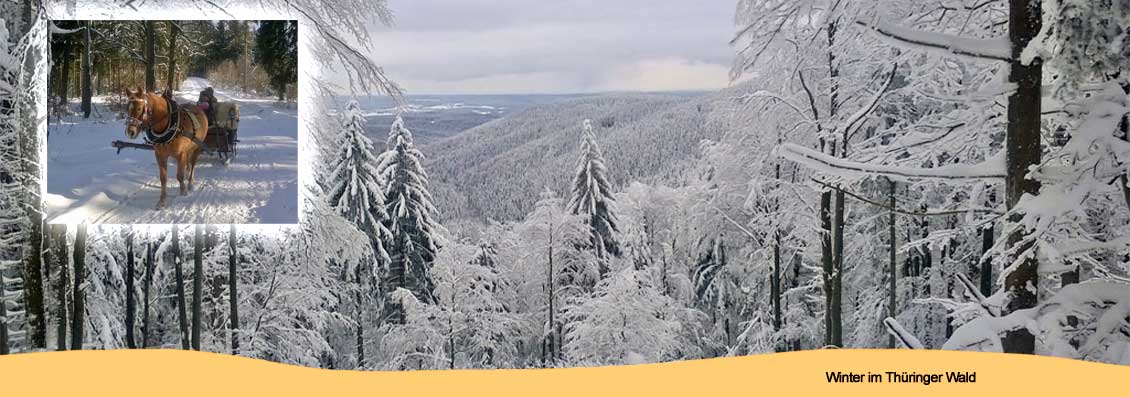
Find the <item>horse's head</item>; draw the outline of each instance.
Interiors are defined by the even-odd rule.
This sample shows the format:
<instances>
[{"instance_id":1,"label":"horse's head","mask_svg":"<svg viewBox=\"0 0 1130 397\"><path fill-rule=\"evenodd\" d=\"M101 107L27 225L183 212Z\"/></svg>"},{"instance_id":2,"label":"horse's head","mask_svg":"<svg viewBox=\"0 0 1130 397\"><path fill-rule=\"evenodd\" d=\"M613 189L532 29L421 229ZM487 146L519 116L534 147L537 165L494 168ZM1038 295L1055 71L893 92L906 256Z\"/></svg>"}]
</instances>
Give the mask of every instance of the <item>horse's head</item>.
<instances>
[{"instance_id":1,"label":"horse's head","mask_svg":"<svg viewBox=\"0 0 1130 397\"><path fill-rule=\"evenodd\" d=\"M127 89L124 94L128 105L126 113L128 119L125 133L129 139L134 139L140 134L143 125L148 121L150 110L146 94L140 87L136 92L131 92Z\"/></svg>"}]
</instances>

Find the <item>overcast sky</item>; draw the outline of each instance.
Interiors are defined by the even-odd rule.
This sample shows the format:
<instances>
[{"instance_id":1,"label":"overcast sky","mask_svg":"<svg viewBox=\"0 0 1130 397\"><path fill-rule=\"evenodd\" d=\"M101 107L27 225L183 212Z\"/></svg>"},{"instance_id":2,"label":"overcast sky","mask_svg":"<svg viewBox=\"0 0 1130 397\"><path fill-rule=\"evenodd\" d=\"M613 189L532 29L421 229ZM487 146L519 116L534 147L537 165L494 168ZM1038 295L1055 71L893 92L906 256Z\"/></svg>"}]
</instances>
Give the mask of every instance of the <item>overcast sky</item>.
<instances>
[{"instance_id":1,"label":"overcast sky","mask_svg":"<svg viewBox=\"0 0 1130 397\"><path fill-rule=\"evenodd\" d=\"M542 1L520 0L388 0L396 16L396 24L393 28L377 27L372 44L374 59L411 94L584 93L618 91L661 91L718 89L728 85L728 72L733 52L727 43L733 32L734 0L556 0Z\"/></svg>"}]
</instances>

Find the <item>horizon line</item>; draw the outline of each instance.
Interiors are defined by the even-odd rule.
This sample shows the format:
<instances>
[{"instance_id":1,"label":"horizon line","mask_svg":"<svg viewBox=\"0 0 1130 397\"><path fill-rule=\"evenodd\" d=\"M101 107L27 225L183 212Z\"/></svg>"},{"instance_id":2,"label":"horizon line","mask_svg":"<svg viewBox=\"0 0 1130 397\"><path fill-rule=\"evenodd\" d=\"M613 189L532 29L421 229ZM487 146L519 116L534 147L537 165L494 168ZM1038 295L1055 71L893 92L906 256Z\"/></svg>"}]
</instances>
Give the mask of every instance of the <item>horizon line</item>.
<instances>
[{"instance_id":1,"label":"horizon line","mask_svg":"<svg viewBox=\"0 0 1130 397\"><path fill-rule=\"evenodd\" d=\"M519 92L505 93L462 93L424 92L404 93L403 97L420 96L515 96L520 95L543 96L591 95L626 94L694 94L716 92L722 89L694 89L692 90L674 90L652 91L602 91L580 92L537 92L523 93ZM388 97L388 94L379 93L377 94L367 94L361 96ZM337 96L351 96L352 94L338 92Z\"/></svg>"}]
</instances>

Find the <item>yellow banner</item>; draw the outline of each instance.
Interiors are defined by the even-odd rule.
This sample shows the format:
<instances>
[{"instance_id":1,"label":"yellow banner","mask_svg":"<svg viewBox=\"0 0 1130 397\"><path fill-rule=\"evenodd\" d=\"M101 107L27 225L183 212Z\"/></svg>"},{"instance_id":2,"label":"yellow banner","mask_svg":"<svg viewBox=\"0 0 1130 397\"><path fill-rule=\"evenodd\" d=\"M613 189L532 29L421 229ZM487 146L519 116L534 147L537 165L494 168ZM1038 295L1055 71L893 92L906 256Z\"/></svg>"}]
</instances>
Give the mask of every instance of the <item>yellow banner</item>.
<instances>
[{"instance_id":1,"label":"yellow banner","mask_svg":"<svg viewBox=\"0 0 1130 397\"><path fill-rule=\"evenodd\" d=\"M5 396L71 395L160 396L326 396L347 395L402 396L560 396L586 397L598 395L696 396L765 395L790 396L866 396L997 395L1070 396L1130 395L1130 367L1039 356L924 350L843 350L809 351L619 367L557 369L372 372L312 369L220 354L173 350L130 350L51 352L0 356L0 391Z\"/></svg>"}]
</instances>

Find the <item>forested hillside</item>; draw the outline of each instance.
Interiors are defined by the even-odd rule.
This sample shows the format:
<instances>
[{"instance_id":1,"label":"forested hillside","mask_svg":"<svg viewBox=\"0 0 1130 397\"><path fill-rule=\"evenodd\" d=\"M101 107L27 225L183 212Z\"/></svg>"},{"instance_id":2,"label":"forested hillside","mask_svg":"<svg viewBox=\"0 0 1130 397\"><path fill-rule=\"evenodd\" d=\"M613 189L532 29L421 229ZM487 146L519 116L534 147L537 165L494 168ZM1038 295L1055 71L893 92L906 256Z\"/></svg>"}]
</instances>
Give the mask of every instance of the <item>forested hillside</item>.
<instances>
[{"instance_id":1,"label":"forested hillside","mask_svg":"<svg viewBox=\"0 0 1130 397\"><path fill-rule=\"evenodd\" d=\"M700 95L628 94L608 94L541 105L496 120L427 146L429 167L437 200L445 204L440 208L444 219L501 220L515 220L531 210L541 191L547 188L560 192L566 191L571 170L579 149L577 145L581 135L579 120L593 119L596 137L608 159L610 183L621 189L631 181L681 182L689 175L692 160L701 156L700 143L704 140L717 140L727 131L744 131L749 125L740 121L750 116L739 110L742 106L739 97L744 88L733 89Z\"/></svg>"}]
</instances>

